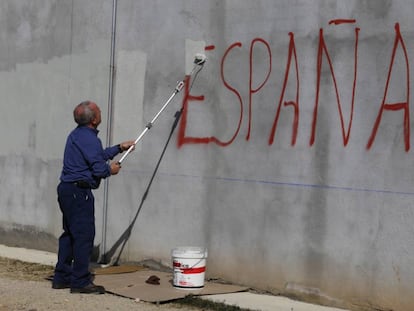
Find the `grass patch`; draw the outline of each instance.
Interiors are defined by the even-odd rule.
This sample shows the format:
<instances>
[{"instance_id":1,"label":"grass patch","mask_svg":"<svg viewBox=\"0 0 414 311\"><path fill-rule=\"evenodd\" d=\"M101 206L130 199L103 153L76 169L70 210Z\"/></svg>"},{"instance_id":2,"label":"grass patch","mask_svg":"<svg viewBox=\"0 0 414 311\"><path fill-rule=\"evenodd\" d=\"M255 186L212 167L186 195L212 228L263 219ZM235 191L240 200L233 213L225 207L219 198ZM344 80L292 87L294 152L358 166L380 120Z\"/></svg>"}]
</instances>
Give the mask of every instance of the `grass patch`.
<instances>
[{"instance_id":1,"label":"grass patch","mask_svg":"<svg viewBox=\"0 0 414 311\"><path fill-rule=\"evenodd\" d=\"M0 276L10 278L22 280L40 281L44 281L48 277L53 274L54 270L52 266L50 266L39 264L29 263L18 260L0 257Z\"/></svg>"}]
</instances>

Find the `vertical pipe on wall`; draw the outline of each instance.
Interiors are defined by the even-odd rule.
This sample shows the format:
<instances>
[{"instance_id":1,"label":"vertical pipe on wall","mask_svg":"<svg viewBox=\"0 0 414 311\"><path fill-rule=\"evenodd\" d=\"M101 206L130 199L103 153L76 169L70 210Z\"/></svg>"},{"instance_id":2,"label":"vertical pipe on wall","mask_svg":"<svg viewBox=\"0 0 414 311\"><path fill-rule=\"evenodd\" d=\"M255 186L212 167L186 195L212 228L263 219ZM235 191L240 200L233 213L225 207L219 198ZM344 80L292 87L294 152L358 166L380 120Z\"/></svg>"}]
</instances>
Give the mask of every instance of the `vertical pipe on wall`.
<instances>
[{"instance_id":1,"label":"vertical pipe on wall","mask_svg":"<svg viewBox=\"0 0 414 311\"><path fill-rule=\"evenodd\" d=\"M113 0L112 7L112 24L111 39L110 62L109 87L108 101L107 124L107 130L106 135L107 141L107 145L110 146L112 145L112 121L113 107L114 95L113 95L115 76L115 57L116 27L117 5L117 0ZM106 253L106 242L107 224L108 202L108 184L109 180L107 177L104 181L104 188L102 228L102 234L100 248L100 262L107 262Z\"/></svg>"}]
</instances>

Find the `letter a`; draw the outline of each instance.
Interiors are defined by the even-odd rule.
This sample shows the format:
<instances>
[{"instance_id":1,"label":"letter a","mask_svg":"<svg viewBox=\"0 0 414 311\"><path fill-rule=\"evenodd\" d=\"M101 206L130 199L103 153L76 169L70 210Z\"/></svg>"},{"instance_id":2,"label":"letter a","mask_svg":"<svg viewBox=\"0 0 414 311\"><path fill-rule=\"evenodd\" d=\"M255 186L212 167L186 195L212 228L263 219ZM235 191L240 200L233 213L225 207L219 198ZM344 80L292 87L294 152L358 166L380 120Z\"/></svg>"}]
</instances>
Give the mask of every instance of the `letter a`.
<instances>
[{"instance_id":1,"label":"letter a","mask_svg":"<svg viewBox=\"0 0 414 311\"><path fill-rule=\"evenodd\" d=\"M367 144L367 149L370 149L373 143L381 120L382 114L384 110L389 110L393 111L400 110L404 110L404 131L405 147L405 151L408 152L410 148L410 128L409 105L409 98L410 84L409 67L408 54L402 37L400 31L399 25L400 24L396 23L395 28L396 33L396 37L394 42L394 46L392 54L390 66L386 83L384 95L381 107L375 123L370 137ZM396 52L399 43L403 51L405 60L406 68L406 101L397 103L386 103L387 94Z\"/></svg>"}]
</instances>

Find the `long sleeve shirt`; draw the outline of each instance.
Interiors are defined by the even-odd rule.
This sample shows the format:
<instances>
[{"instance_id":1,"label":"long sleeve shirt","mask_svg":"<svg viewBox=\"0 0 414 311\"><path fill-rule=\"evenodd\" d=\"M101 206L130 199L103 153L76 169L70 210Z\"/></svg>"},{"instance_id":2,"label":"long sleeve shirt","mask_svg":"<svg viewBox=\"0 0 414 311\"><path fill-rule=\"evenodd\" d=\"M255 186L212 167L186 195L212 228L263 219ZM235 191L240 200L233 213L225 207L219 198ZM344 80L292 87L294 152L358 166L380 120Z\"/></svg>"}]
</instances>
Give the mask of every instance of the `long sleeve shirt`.
<instances>
[{"instance_id":1,"label":"long sleeve shirt","mask_svg":"<svg viewBox=\"0 0 414 311\"><path fill-rule=\"evenodd\" d=\"M60 179L63 182L70 182L83 181L88 183L94 189L98 187L102 178L105 178L111 175L110 166L107 161L113 159L116 155L120 153L120 149L118 145L103 149L102 143L98 136L99 131L87 126L78 126L71 132L67 138L64 154L63 167Z\"/></svg>"}]
</instances>

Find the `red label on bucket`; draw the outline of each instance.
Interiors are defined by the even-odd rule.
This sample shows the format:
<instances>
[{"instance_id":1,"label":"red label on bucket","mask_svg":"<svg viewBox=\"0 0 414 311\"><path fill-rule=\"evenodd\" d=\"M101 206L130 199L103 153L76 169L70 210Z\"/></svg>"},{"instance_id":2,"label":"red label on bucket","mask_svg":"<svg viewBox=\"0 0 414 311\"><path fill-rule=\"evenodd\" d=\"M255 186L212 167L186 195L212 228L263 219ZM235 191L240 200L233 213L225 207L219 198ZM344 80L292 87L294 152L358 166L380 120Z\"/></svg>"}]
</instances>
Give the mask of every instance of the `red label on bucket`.
<instances>
[{"instance_id":1,"label":"red label on bucket","mask_svg":"<svg viewBox=\"0 0 414 311\"><path fill-rule=\"evenodd\" d=\"M197 267L199 268L194 268L182 269L182 273L185 274L195 274L202 273L206 271L206 268L204 267Z\"/></svg>"}]
</instances>

